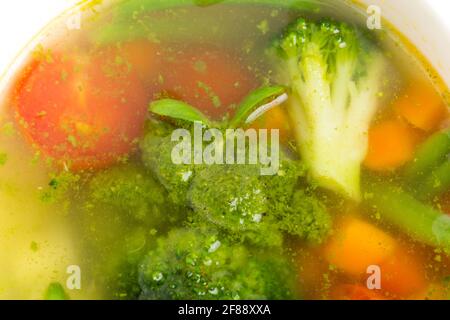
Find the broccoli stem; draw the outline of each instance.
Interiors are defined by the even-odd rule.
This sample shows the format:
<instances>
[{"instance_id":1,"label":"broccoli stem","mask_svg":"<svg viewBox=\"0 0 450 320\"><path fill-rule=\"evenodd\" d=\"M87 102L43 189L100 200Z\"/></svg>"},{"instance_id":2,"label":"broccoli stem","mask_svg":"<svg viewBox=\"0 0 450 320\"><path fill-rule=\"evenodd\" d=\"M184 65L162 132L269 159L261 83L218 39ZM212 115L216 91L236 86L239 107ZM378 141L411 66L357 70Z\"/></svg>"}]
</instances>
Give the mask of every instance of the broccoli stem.
<instances>
[{"instance_id":1,"label":"broccoli stem","mask_svg":"<svg viewBox=\"0 0 450 320\"><path fill-rule=\"evenodd\" d=\"M375 208L381 216L383 220L395 226L406 233L412 238L423 243L434 247L443 249L447 254L450 254L450 216L447 215L419 201L409 194L405 192L400 188L387 184L372 181L366 188L370 195L366 197L366 203Z\"/></svg>"},{"instance_id":2,"label":"broccoli stem","mask_svg":"<svg viewBox=\"0 0 450 320\"><path fill-rule=\"evenodd\" d=\"M447 158L450 152L450 130L444 130L446 131L439 132L433 135L423 144L419 147L414 160L405 170L405 175L406 179L409 183L413 183L444 162Z\"/></svg>"},{"instance_id":3,"label":"broccoli stem","mask_svg":"<svg viewBox=\"0 0 450 320\"><path fill-rule=\"evenodd\" d=\"M446 161L446 162L434 170L432 172L424 181L420 183L418 192L417 193L420 199L429 199L439 195L447 191L450 187L450 161Z\"/></svg>"}]
</instances>

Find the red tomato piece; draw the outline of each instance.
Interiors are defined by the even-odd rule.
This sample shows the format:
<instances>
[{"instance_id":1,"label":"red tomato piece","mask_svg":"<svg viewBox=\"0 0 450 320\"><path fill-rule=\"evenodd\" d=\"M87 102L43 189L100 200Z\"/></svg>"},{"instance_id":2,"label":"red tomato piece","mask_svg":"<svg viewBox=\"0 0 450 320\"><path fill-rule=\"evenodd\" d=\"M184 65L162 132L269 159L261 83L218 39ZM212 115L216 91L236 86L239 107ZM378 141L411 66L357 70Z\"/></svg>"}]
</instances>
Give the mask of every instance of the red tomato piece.
<instances>
[{"instance_id":1,"label":"red tomato piece","mask_svg":"<svg viewBox=\"0 0 450 320\"><path fill-rule=\"evenodd\" d=\"M138 39L133 41L123 43L120 47L120 52L126 61L137 74L145 84L146 86L158 84L158 79L161 63L162 54L160 48L155 44L145 39ZM152 92L158 87L154 86Z\"/></svg>"},{"instance_id":2,"label":"red tomato piece","mask_svg":"<svg viewBox=\"0 0 450 320\"><path fill-rule=\"evenodd\" d=\"M16 87L15 95L17 111L16 116L27 137L42 151L60 164L64 163L74 169L99 168L112 164L122 157L128 155L134 148L136 139L142 134L149 94L146 91L136 72L125 63L116 49L108 48L88 54L69 54L53 53L51 59L34 59L25 69Z\"/></svg>"},{"instance_id":3,"label":"red tomato piece","mask_svg":"<svg viewBox=\"0 0 450 320\"><path fill-rule=\"evenodd\" d=\"M226 113L233 114L233 105L238 104L245 96L258 86L254 78L248 69L244 68L242 62L233 54L224 50L211 47L194 46L163 54L164 58L161 75L162 88L169 97L182 100L196 107L212 119L221 119Z\"/></svg>"}]
</instances>

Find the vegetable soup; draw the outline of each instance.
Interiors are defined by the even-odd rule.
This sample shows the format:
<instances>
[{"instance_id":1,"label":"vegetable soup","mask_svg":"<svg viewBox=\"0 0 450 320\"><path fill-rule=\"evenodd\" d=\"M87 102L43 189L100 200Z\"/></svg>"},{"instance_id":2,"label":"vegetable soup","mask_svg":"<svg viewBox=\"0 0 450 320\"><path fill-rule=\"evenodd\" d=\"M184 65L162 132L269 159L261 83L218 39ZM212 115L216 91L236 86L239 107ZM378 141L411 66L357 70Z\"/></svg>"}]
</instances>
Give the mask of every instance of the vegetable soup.
<instances>
[{"instance_id":1,"label":"vegetable soup","mask_svg":"<svg viewBox=\"0 0 450 320\"><path fill-rule=\"evenodd\" d=\"M449 92L438 75L417 50L384 20L382 29L368 30L366 10L352 1L276 0L107 0L83 2L54 21L31 42L4 80L0 113L0 299L450 299L450 169Z\"/></svg>"}]
</instances>

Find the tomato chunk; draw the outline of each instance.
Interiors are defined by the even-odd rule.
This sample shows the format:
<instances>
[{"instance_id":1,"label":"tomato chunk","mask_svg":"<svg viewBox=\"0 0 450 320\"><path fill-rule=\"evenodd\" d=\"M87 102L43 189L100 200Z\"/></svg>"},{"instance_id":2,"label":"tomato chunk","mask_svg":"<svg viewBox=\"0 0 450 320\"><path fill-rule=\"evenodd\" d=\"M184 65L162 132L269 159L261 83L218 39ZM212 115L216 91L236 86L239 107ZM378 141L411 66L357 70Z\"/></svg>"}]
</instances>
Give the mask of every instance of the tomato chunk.
<instances>
[{"instance_id":1,"label":"tomato chunk","mask_svg":"<svg viewBox=\"0 0 450 320\"><path fill-rule=\"evenodd\" d=\"M87 54L70 54L54 53L46 60L34 58L26 67L16 87L15 96L17 112L16 116L25 134L39 149L59 163L63 163L74 169L99 168L112 164L128 154L133 150L137 138L141 135L146 115L146 108L149 97L138 75L121 56L117 49L107 48Z\"/></svg>"},{"instance_id":2,"label":"tomato chunk","mask_svg":"<svg viewBox=\"0 0 450 320\"><path fill-rule=\"evenodd\" d=\"M237 104L250 92L258 86L257 82L244 65L235 55L225 50L212 47L200 46L189 47L174 50L171 52L164 53L164 57L161 75L162 88L169 97L182 100L194 106L213 119L220 119L227 114L233 114L233 107Z\"/></svg>"}]
</instances>

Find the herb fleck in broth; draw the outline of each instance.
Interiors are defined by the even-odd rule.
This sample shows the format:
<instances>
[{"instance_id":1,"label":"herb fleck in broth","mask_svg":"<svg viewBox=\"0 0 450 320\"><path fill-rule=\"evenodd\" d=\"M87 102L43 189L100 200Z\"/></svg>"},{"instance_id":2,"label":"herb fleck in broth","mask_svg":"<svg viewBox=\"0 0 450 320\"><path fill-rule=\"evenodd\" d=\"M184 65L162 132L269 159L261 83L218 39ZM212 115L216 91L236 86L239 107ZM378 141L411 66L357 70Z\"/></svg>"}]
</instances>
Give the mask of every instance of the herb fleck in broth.
<instances>
[{"instance_id":1,"label":"herb fleck in broth","mask_svg":"<svg viewBox=\"0 0 450 320\"><path fill-rule=\"evenodd\" d=\"M280 5L277 1L232 1L199 7L184 1L130 0L83 6L79 28L68 28L66 16L57 19L37 44L33 43L24 63L10 79L0 115L0 298L174 299L441 299L449 297L448 221L444 214L449 213L448 163L448 107L441 97L449 93L430 66L393 30L367 31L364 12L344 1L289 1L293 6ZM285 59L291 53L281 40L291 24L304 23L309 29L319 19L330 18L348 23L339 31L356 30L355 43L367 42L369 56L379 51L385 64L375 97L378 107L355 145L366 139L367 156L362 142L363 156L352 178L361 175L360 196L339 179L336 169L325 179L316 173L354 151L339 139L329 144L336 152L319 167L314 164L324 158L314 140L303 140L309 129L318 136L325 131L314 131L317 119L335 121L335 117L316 113L308 129L299 128L298 110L315 104L300 88L308 91L308 74L298 83L297 64L289 71ZM281 95L260 96L259 87L279 88L291 99L272 108L251 124L239 123L245 130L279 129L281 147L280 168L275 176L260 176L258 165L175 165L171 160L171 132L178 127L192 130L191 119L204 120L204 125L225 132L246 107L253 112ZM82 283L80 291L66 286L68 266L80 266ZM368 59L348 81L356 83L367 76L372 60ZM154 101L172 102L170 114L151 108ZM377 281L366 281L381 271L381 289L368 290L367 285L377 286ZM325 73L339 72L330 55ZM340 90L346 94L348 82L330 89L331 97ZM438 155L425 152L427 147L442 152ZM292 97L302 101L295 108Z\"/></svg>"}]
</instances>

